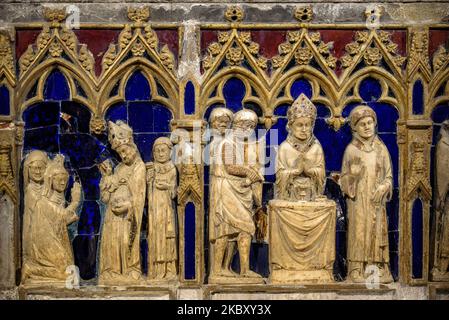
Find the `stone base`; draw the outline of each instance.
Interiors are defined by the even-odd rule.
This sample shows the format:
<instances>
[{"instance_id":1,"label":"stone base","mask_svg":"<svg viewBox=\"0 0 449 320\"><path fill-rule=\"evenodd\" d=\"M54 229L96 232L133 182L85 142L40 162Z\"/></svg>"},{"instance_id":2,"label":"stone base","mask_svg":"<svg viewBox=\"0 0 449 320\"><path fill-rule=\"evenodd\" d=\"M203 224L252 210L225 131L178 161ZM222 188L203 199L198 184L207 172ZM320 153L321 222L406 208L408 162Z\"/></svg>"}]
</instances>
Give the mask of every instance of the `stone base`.
<instances>
[{"instance_id":1,"label":"stone base","mask_svg":"<svg viewBox=\"0 0 449 320\"><path fill-rule=\"evenodd\" d=\"M449 300L449 281L445 283L429 283L428 287L429 289L429 299L432 300Z\"/></svg>"},{"instance_id":2,"label":"stone base","mask_svg":"<svg viewBox=\"0 0 449 320\"><path fill-rule=\"evenodd\" d=\"M365 285L338 283L321 285L316 284L294 285L255 285L251 287L239 285L223 285L219 286L213 285L209 285L205 288L204 299L219 300L312 300L393 300L397 299L396 288L384 285L380 285L378 289L367 289Z\"/></svg>"},{"instance_id":3,"label":"stone base","mask_svg":"<svg viewBox=\"0 0 449 320\"><path fill-rule=\"evenodd\" d=\"M264 278L254 277L234 277L214 276L210 276L208 279L208 283L211 284L246 284L244 285L251 284L263 284L266 282Z\"/></svg>"},{"instance_id":4,"label":"stone base","mask_svg":"<svg viewBox=\"0 0 449 320\"><path fill-rule=\"evenodd\" d=\"M149 286L106 286L102 285L96 286L82 286L79 288L69 289L60 287L29 285L21 285L19 288L19 299L28 300L114 300L165 300L176 299L176 292L177 288L173 286L147 287Z\"/></svg>"},{"instance_id":5,"label":"stone base","mask_svg":"<svg viewBox=\"0 0 449 320\"><path fill-rule=\"evenodd\" d=\"M364 284L355 284L343 282L325 284L281 285L267 284L209 284L192 286L179 284L173 286L165 285L148 287L136 286L96 286L92 284L82 286L78 289L57 288L49 286L33 286L23 285L13 288L0 288L0 300L8 299L47 300L69 299L80 300L148 300L174 299L219 300L227 299L238 300L364 300L421 300L434 299L445 300L449 299L449 283L431 283L427 286L408 286L397 283L382 285L369 290Z\"/></svg>"},{"instance_id":6,"label":"stone base","mask_svg":"<svg viewBox=\"0 0 449 320\"><path fill-rule=\"evenodd\" d=\"M272 270L272 272L269 279L269 283L274 284L292 284L315 283L333 283L334 281L332 271L324 270L303 270L299 271L295 270Z\"/></svg>"},{"instance_id":7,"label":"stone base","mask_svg":"<svg viewBox=\"0 0 449 320\"><path fill-rule=\"evenodd\" d=\"M441 273L435 269L431 271L431 277L432 281L437 282L449 282L449 272L443 273Z\"/></svg>"}]
</instances>

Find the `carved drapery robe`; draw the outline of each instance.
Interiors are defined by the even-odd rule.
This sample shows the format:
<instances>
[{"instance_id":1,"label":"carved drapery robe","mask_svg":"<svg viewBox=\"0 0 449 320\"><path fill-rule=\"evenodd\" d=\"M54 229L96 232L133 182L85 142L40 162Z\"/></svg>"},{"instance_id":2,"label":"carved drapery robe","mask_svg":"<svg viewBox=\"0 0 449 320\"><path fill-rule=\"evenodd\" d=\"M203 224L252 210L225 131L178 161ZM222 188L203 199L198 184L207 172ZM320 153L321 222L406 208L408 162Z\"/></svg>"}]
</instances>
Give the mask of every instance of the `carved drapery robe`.
<instances>
[{"instance_id":1,"label":"carved drapery robe","mask_svg":"<svg viewBox=\"0 0 449 320\"><path fill-rule=\"evenodd\" d=\"M376 263L389 263L388 228L386 210L386 202L390 200L392 195L392 176L391 159L388 150L382 141L376 135L371 143L362 143L359 138L354 138L347 148L344 153L340 183L343 192L347 195L348 225L348 261L353 262ZM350 164L359 157L364 167L359 178L351 175L350 171ZM388 189L380 204L376 205L372 200L373 195L380 185L385 185Z\"/></svg>"},{"instance_id":2,"label":"carved drapery robe","mask_svg":"<svg viewBox=\"0 0 449 320\"><path fill-rule=\"evenodd\" d=\"M213 236L210 240L214 240L226 236L237 236L239 233L244 232L250 235L254 235L255 231L255 224L253 218L255 212L254 207L255 202L261 202L261 193L262 183L256 183L248 186L244 184L248 178L232 175L227 172L224 164L239 164L258 172L261 170L259 165L256 151L258 150L257 143L251 144L235 142L230 136L226 138L219 143L216 152L222 157L221 162L214 165L214 171L215 181L212 192L216 196L215 209L215 228Z\"/></svg>"},{"instance_id":3,"label":"carved drapery robe","mask_svg":"<svg viewBox=\"0 0 449 320\"><path fill-rule=\"evenodd\" d=\"M449 198L448 194L449 188L449 136L445 132L436 145L436 162L437 166L436 175L437 184L436 182L437 202L437 207L439 210L437 220L438 221L437 228L437 240L439 245L437 251L437 262L442 258L449 258ZM442 272L446 272L448 270L439 270Z\"/></svg>"},{"instance_id":4,"label":"carved drapery robe","mask_svg":"<svg viewBox=\"0 0 449 320\"><path fill-rule=\"evenodd\" d=\"M33 219L30 228L30 233L32 237L31 247L28 256L24 279L43 280L48 280L65 281L67 278L66 270L68 266L74 265L74 260L72 248L68 233L67 226L77 218L75 213L65 208L65 199L62 197L55 199L50 199L46 197L41 197L36 203L33 214Z\"/></svg>"},{"instance_id":5,"label":"carved drapery robe","mask_svg":"<svg viewBox=\"0 0 449 320\"><path fill-rule=\"evenodd\" d=\"M299 197L298 191L299 187L298 174L291 174L298 169L297 164L300 159L304 162L304 167L300 175L310 178L312 187L312 193L315 195L320 195L323 193L325 181L325 166L324 153L320 143L315 137L311 137L310 141L300 144L294 137L290 136L280 146L277 156L276 163L276 199L296 201Z\"/></svg>"},{"instance_id":6,"label":"carved drapery robe","mask_svg":"<svg viewBox=\"0 0 449 320\"><path fill-rule=\"evenodd\" d=\"M132 272L141 275L140 252L140 232L145 201L146 185L146 170L145 165L140 157L137 157L135 161L132 165L128 165L121 163L116 167L113 175L109 176L103 177L100 186L102 197L107 205L102 231L100 247L100 262L99 275L101 280L110 280L119 279L123 276L127 276ZM104 188L103 179L112 179L114 184L125 184L127 187L131 196L132 211L128 212L127 217L120 216L116 216L112 211L110 200L111 195L106 195L109 191Z\"/></svg>"},{"instance_id":7,"label":"carved drapery robe","mask_svg":"<svg viewBox=\"0 0 449 320\"><path fill-rule=\"evenodd\" d=\"M174 198L176 197L176 185L177 175L176 168L172 162L164 164L154 163L155 176L153 180L148 186L148 206L149 228L149 273L150 277L165 276L163 275L158 275L155 266L156 263L173 263L177 261L176 223Z\"/></svg>"},{"instance_id":8,"label":"carved drapery robe","mask_svg":"<svg viewBox=\"0 0 449 320\"><path fill-rule=\"evenodd\" d=\"M24 202L23 229L22 237L23 251L23 271L28 270L28 257L30 256L33 249L33 243L36 237L32 235L33 214L37 201L41 198L43 189L43 184L39 184L34 182L35 181L30 181L25 191Z\"/></svg>"}]
</instances>

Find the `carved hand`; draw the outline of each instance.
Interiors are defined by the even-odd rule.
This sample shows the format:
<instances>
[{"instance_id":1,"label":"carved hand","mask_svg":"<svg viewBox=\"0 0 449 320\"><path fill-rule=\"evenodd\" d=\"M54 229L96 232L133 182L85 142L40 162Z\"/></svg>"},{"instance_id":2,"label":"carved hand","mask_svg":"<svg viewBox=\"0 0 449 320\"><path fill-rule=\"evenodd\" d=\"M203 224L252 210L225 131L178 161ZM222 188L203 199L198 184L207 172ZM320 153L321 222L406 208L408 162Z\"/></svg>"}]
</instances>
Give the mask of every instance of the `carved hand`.
<instances>
[{"instance_id":1,"label":"carved hand","mask_svg":"<svg viewBox=\"0 0 449 320\"><path fill-rule=\"evenodd\" d=\"M100 173L104 176L110 176L112 173L112 167L110 162L108 161L110 160L106 160L100 164L99 167Z\"/></svg>"},{"instance_id":2,"label":"carved hand","mask_svg":"<svg viewBox=\"0 0 449 320\"><path fill-rule=\"evenodd\" d=\"M157 189L162 190L168 190L170 187L170 185L164 182L162 182L156 181L156 184L155 185Z\"/></svg>"},{"instance_id":3,"label":"carved hand","mask_svg":"<svg viewBox=\"0 0 449 320\"><path fill-rule=\"evenodd\" d=\"M380 185L375 192L372 198L372 201L375 203L380 203L385 194L388 190L388 187L385 185Z\"/></svg>"},{"instance_id":4,"label":"carved hand","mask_svg":"<svg viewBox=\"0 0 449 320\"><path fill-rule=\"evenodd\" d=\"M80 183L76 182L75 181L71 190L71 194L72 202L75 203L79 203L79 202L81 198L81 187Z\"/></svg>"}]
</instances>

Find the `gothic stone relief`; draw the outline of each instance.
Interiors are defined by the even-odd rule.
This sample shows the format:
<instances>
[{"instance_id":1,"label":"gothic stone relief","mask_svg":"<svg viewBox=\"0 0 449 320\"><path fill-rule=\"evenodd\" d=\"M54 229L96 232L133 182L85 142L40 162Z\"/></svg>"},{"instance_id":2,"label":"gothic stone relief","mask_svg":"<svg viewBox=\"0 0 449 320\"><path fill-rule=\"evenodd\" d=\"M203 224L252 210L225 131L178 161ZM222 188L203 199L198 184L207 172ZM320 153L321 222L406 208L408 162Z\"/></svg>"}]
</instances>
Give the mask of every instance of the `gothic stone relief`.
<instances>
[{"instance_id":1,"label":"gothic stone relief","mask_svg":"<svg viewBox=\"0 0 449 320\"><path fill-rule=\"evenodd\" d=\"M432 278L436 281L445 281L449 280L449 198L448 194L449 180L448 174L449 160L449 120L446 120L442 126L439 139L436 145L436 168L435 172L436 180L435 190L436 194L435 200L436 216L436 235L435 258L434 267L432 271Z\"/></svg>"},{"instance_id":2,"label":"gothic stone relief","mask_svg":"<svg viewBox=\"0 0 449 320\"><path fill-rule=\"evenodd\" d=\"M177 273L177 220L176 222L175 200L177 193L176 187L177 175L177 170L171 159L173 145L169 138L161 137L154 142L153 149L153 154L154 162L146 163L147 173L147 189L149 229L148 233L149 249L148 257L149 275L149 279L164 280L172 280L176 279Z\"/></svg>"},{"instance_id":3,"label":"gothic stone relief","mask_svg":"<svg viewBox=\"0 0 449 320\"><path fill-rule=\"evenodd\" d=\"M127 124L121 121L116 123L108 122L109 132L108 138L112 149L117 152L122 161L113 169L108 159L99 166L102 173L102 179L100 183L101 199L107 205L104 221L100 246L99 284L138 283L142 281L142 277L140 253L140 235L146 191L146 170L145 165L133 140L133 131Z\"/></svg>"},{"instance_id":4,"label":"gothic stone relief","mask_svg":"<svg viewBox=\"0 0 449 320\"><path fill-rule=\"evenodd\" d=\"M392 171L390 155L386 147L376 134L377 117L373 109L367 106L358 106L352 110L349 117L353 138L351 142L346 149L343 160L340 183L342 190L347 196L348 218L348 275L350 280L354 282L365 282L365 272L368 266L374 265L380 269L380 281L384 283L393 282L389 266L389 252L388 231L386 211L386 204L392 196Z\"/></svg>"},{"instance_id":5,"label":"gothic stone relief","mask_svg":"<svg viewBox=\"0 0 449 320\"><path fill-rule=\"evenodd\" d=\"M67 268L74 266L74 260L72 248L68 233L67 226L79 219L76 213L81 197L81 186L75 181L71 191L71 203L66 206L65 193L70 176L64 166L64 156L57 154L53 160L47 160L44 153L36 151L30 154L27 163L28 171L24 177L32 180L34 184L26 190L26 222L27 232L24 236L25 263L23 267L22 282L27 283L49 282L54 283L62 282L64 285L67 278ZM41 172L46 166L43 184Z\"/></svg>"},{"instance_id":6,"label":"gothic stone relief","mask_svg":"<svg viewBox=\"0 0 449 320\"><path fill-rule=\"evenodd\" d=\"M264 179L259 157L259 145L255 138L255 131L258 121L258 117L253 111L243 109L234 115L231 132L222 139L214 150L218 158L213 165L213 180L215 197L212 204L214 211L213 216L214 238L210 239L214 243L212 269L209 279L209 283L263 283L262 277L250 269L249 260L251 241L256 232L256 225L254 219L255 214L262 206L262 183ZM228 255L234 255L234 247L238 250L240 261L240 273L236 274L231 270L229 265L230 259ZM236 242L231 246L229 242Z\"/></svg>"},{"instance_id":7,"label":"gothic stone relief","mask_svg":"<svg viewBox=\"0 0 449 320\"><path fill-rule=\"evenodd\" d=\"M323 149L313 133L317 109L305 95L301 94L287 111L288 121L287 128L289 133L287 139L280 145L276 161L276 181L275 200L271 200L269 204L270 228L270 264L271 270L270 279L272 283L319 282L333 282L333 264L335 257L335 241L336 207L335 202L326 198L323 194L325 179L325 166Z\"/></svg>"}]
</instances>

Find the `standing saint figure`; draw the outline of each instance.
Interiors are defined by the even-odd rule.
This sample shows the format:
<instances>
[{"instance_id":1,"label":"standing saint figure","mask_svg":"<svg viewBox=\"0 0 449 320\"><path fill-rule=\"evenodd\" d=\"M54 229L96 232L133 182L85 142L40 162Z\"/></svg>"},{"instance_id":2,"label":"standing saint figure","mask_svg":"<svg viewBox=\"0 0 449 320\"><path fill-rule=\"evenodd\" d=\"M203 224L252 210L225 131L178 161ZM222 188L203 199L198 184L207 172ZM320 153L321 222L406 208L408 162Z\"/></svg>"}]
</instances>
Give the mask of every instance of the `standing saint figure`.
<instances>
[{"instance_id":1,"label":"standing saint figure","mask_svg":"<svg viewBox=\"0 0 449 320\"><path fill-rule=\"evenodd\" d=\"M100 184L101 199L106 205L106 211L103 224L100 251L99 283L133 282L141 280L140 243L140 232L145 201L146 185L145 179L146 175L145 165L133 140L133 131L127 124L119 120L117 123L109 122L109 139L112 149L116 151L121 158L121 162L113 170L110 161L105 161L100 166L102 177Z\"/></svg>"},{"instance_id":2,"label":"standing saint figure","mask_svg":"<svg viewBox=\"0 0 449 320\"><path fill-rule=\"evenodd\" d=\"M388 150L377 134L377 118L374 110L367 106L361 105L352 110L349 117L353 138L344 153L340 183L341 188L347 197L348 223L348 248L347 252L348 266L348 276L354 282L364 282L365 269L369 264L379 267L380 283L388 283L393 281L389 267L389 254L388 231L386 208L386 202L390 200L392 195L392 175L391 160Z\"/></svg>"},{"instance_id":3,"label":"standing saint figure","mask_svg":"<svg viewBox=\"0 0 449 320\"><path fill-rule=\"evenodd\" d=\"M154 143L152 151L154 162L146 163L147 171L147 184L149 229L148 234L149 250L148 259L149 279L163 279L168 280L175 279L177 275L177 236L175 205L177 174L176 168L171 159L173 145L168 137L159 137Z\"/></svg>"},{"instance_id":4,"label":"standing saint figure","mask_svg":"<svg viewBox=\"0 0 449 320\"><path fill-rule=\"evenodd\" d=\"M71 202L66 208L65 192L69 178L69 175L64 166L64 157L58 154L48 165L45 172L44 181L44 186L41 197L36 201L29 228L32 239L26 239L33 242L25 245L30 247L24 268L22 281L60 281L65 282L68 276L66 272L68 267L74 265L74 260L72 248L68 233L67 226L79 219L76 213L76 210L80 202L81 190L79 183L75 182L71 190ZM44 159L41 154L39 159Z\"/></svg>"},{"instance_id":5,"label":"standing saint figure","mask_svg":"<svg viewBox=\"0 0 449 320\"><path fill-rule=\"evenodd\" d=\"M440 130L439 140L436 145L436 171L436 189L435 205L436 211L436 237L435 258L434 267L432 271L433 280L437 281L441 278L449 277L449 194L449 174L449 120L444 121Z\"/></svg>"},{"instance_id":6,"label":"standing saint figure","mask_svg":"<svg viewBox=\"0 0 449 320\"><path fill-rule=\"evenodd\" d=\"M33 237L31 233L31 228L33 219L33 215L36 203L42 195L44 183L44 175L49 159L45 151L35 150L28 154L24 162L23 176L24 184L24 208L23 217L22 240L22 245L23 249L22 254L23 259L22 272L22 278L26 278L26 272L29 268L29 263L28 258L31 254L32 251Z\"/></svg>"},{"instance_id":7,"label":"standing saint figure","mask_svg":"<svg viewBox=\"0 0 449 320\"><path fill-rule=\"evenodd\" d=\"M316 108L308 98L302 93L295 101L287 113L288 120L287 129L289 133L286 140L280 145L277 157L276 166L276 185L275 199L294 201L302 200L309 201L314 201L317 196L321 196L324 190L325 178L325 166L324 153L320 143L313 134L313 130L316 117Z\"/></svg>"},{"instance_id":8,"label":"standing saint figure","mask_svg":"<svg viewBox=\"0 0 449 320\"><path fill-rule=\"evenodd\" d=\"M220 177L215 172L215 166L221 162L221 154L217 150L221 142L225 137L231 127L233 119L233 111L223 107L219 107L212 110L209 120L212 135L212 139L209 145L209 157L210 161L209 174L209 202L210 200L208 221L209 223L209 243L210 261L214 261L214 251L216 236L216 227L219 225L216 216L216 209L218 198L220 197L219 190L217 190L217 181ZM236 276L230 268L231 260L235 250L235 241L229 241L225 253L225 257L223 262L226 268L221 269L222 273L226 273L230 276ZM215 270L210 262L210 272L212 275Z\"/></svg>"},{"instance_id":9,"label":"standing saint figure","mask_svg":"<svg viewBox=\"0 0 449 320\"><path fill-rule=\"evenodd\" d=\"M261 282L262 280L260 275L250 270L249 263L249 256L252 237L255 235L256 228L253 216L262 205L262 194L261 189L264 178L261 172L261 166L258 160L258 145L255 141L254 132L258 122L258 117L253 111L244 109L235 114L233 124L233 133L222 140L216 150L221 156L221 161L214 165L216 198L215 211L215 235L214 258L210 282L216 281L218 277L229 277L229 266L224 264L224 258L229 241L236 241L240 259L240 279L252 277L252 281Z\"/></svg>"}]
</instances>

